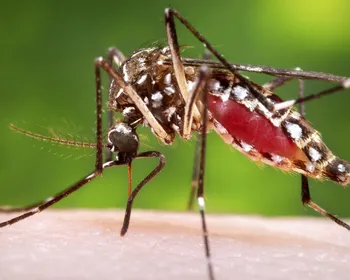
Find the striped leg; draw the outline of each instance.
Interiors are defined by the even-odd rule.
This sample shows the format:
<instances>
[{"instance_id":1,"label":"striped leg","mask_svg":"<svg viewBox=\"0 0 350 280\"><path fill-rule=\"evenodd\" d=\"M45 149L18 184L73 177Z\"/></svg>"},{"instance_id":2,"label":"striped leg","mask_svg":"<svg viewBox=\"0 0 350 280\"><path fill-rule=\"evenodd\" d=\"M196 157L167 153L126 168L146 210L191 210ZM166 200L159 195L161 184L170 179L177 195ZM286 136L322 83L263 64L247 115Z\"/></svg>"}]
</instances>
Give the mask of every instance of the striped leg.
<instances>
[{"instance_id":1,"label":"striped leg","mask_svg":"<svg viewBox=\"0 0 350 280\"><path fill-rule=\"evenodd\" d=\"M205 252L209 277L211 280L215 279L211 257L208 234L205 216L204 183L205 160L206 146L207 123L208 117L206 88L209 75L209 69L205 66L201 67L197 85L193 92L189 93L188 94L186 81L184 76L183 65L180 55L178 42L176 33L174 17L176 17L201 41L206 44L207 48L216 56L217 53L205 39L201 37L197 31L176 11L172 9L165 9L165 20L169 47L171 52L174 70L176 78L186 103L184 117L184 128L181 136L185 138L190 133L193 119L197 121L197 110L199 109L202 122L200 133L199 145L199 167L194 166L195 169L194 174L197 178L197 171L198 173L198 177L197 198L201 217L203 238L205 247ZM196 102L201 93L201 102L203 103L197 108L198 103ZM192 193L194 194L196 186L196 182L194 182L192 186Z\"/></svg>"},{"instance_id":2,"label":"striped leg","mask_svg":"<svg viewBox=\"0 0 350 280\"><path fill-rule=\"evenodd\" d=\"M308 179L305 175L301 175L301 192L302 204L307 205L314 210L324 216L329 218L339 225L343 227L348 230L350 230L350 226L330 213L325 210L317 204L316 203L312 201L309 188L309 183ZM300 80L299 81L299 98L301 101L304 97L304 81ZM305 106L304 102L300 102L300 112L303 117L305 117Z\"/></svg>"},{"instance_id":3,"label":"striped leg","mask_svg":"<svg viewBox=\"0 0 350 280\"><path fill-rule=\"evenodd\" d=\"M108 51L106 59L111 68L115 70L114 65L116 65L118 69L125 59L125 57L122 52L115 48L109 48ZM110 109L107 113L108 115L107 114L108 130L109 128L110 130L113 125L114 119L113 120L114 114L113 110L112 112ZM110 149L106 149L106 157L105 161L111 161L112 159L112 153ZM113 79L110 75L109 78L109 83L111 86Z\"/></svg>"},{"instance_id":4,"label":"striped leg","mask_svg":"<svg viewBox=\"0 0 350 280\"><path fill-rule=\"evenodd\" d=\"M36 204L36 207L32 208L28 211L21 215L15 217L6 221L0 223L0 228L11 225L22 220L40 212L51 206L77 190L84 186L95 178L102 174L102 171L106 168L115 166L128 165L130 161L119 160L121 161L111 161L104 163L101 170L96 170L73 185L61 192L52 197L48 198L41 202ZM159 163L152 171L134 190L129 198L126 210L123 226L121 233L123 235L126 233L129 225L133 201L136 197L141 188L147 184L151 180L162 170L165 165L165 157L160 152L154 151L149 151L138 155L133 159L144 158L159 158Z\"/></svg>"},{"instance_id":5,"label":"striped leg","mask_svg":"<svg viewBox=\"0 0 350 280\"><path fill-rule=\"evenodd\" d=\"M27 206L22 207L6 208L0 208L0 212L10 212L29 211L22 215L9 221L0 224L0 225L5 226L16 222L41 211L61 200L63 198L81 187L97 176L101 174L103 170L103 151L104 145L102 141L102 101L101 78L100 66L96 61L95 65L95 72L96 94L96 151L95 170L89 175L85 178L81 180L71 187L53 197L44 200Z\"/></svg>"},{"instance_id":6,"label":"striped leg","mask_svg":"<svg viewBox=\"0 0 350 280\"><path fill-rule=\"evenodd\" d=\"M331 88L322 91L317 93L308 95L304 97L304 96L294 100L288 100L281 103L275 105L274 108L275 111L287 108L299 104L316 99L318 99L324 96L336 93L344 90L350 88L350 78L347 78L341 82L341 84Z\"/></svg>"},{"instance_id":7,"label":"striped leg","mask_svg":"<svg viewBox=\"0 0 350 280\"><path fill-rule=\"evenodd\" d=\"M96 170L73 185L61 192L52 197L50 197L41 202L34 204L29 207L24 207L21 209L30 209L30 210L16 217L0 223L0 228L11 225L29 217L42 211L63 199L64 198L79 189L98 176L102 174L102 170L105 168L122 164L126 163L120 163L115 161L111 161L104 164L101 170Z\"/></svg>"}]
</instances>

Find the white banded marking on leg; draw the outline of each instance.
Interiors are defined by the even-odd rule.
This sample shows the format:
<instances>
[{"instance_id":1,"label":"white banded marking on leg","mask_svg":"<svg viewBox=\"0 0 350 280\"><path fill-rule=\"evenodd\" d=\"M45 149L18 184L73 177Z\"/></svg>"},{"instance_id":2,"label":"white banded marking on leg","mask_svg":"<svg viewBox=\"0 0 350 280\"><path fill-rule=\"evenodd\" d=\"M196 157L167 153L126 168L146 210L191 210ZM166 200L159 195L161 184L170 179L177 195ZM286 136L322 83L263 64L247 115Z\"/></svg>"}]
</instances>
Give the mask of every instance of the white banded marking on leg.
<instances>
[{"instance_id":1,"label":"white banded marking on leg","mask_svg":"<svg viewBox=\"0 0 350 280\"><path fill-rule=\"evenodd\" d=\"M262 72L263 70L263 68L259 67L250 66L246 66L245 69L250 72Z\"/></svg>"},{"instance_id":2,"label":"white banded marking on leg","mask_svg":"<svg viewBox=\"0 0 350 280\"><path fill-rule=\"evenodd\" d=\"M198 204L200 208L200 210L204 211L205 209L205 201L203 197L198 197Z\"/></svg>"},{"instance_id":3,"label":"white banded marking on leg","mask_svg":"<svg viewBox=\"0 0 350 280\"><path fill-rule=\"evenodd\" d=\"M31 211L30 209L30 213L39 213L40 212L40 208L38 207L33 208Z\"/></svg>"},{"instance_id":4,"label":"white banded marking on leg","mask_svg":"<svg viewBox=\"0 0 350 280\"><path fill-rule=\"evenodd\" d=\"M295 100L287 100L289 101L285 101L274 105L274 111L278 111L284 109L286 109L293 106L295 104Z\"/></svg>"},{"instance_id":5,"label":"white banded marking on leg","mask_svg":"<svg viewBox=\"0 0 350 280\"><path fill-rule=\"evenodd\" d=\"M344 88L350 88L350 78L347 78L342 84Z\"/></svg>"},{"instance_id":6,"label":"white banded marking on leg","mask_svg":"<svg viewBox=\"0 0 350 280\"><path fill-rule=\"evenodd\" d=\"M55 198L51 196L51 197L46 198L44 201L44 203L46 203L54 199Z\"/></svg>"},{"instance_id":7,"label":"white banded marking on leg","mask_svg":"<svg viewBox=\"0 0 350 280\"><path fill-rule=\"evenodd\" d=\"M85 178L85 180L89 180L93 178L95 175L95 173L93 173L89 175Z\"/></svg>"},{"instance_id":8,"label":"white banded marking on leg","mask_svg":"<svg viewBox=\"0 0 350 280\"><path fill-rule=\"evenodd\" d=\"M114 161L109 161L103 164L103 168L109 167L109 166L113 165Z\"/></svg>"}]
</instances>

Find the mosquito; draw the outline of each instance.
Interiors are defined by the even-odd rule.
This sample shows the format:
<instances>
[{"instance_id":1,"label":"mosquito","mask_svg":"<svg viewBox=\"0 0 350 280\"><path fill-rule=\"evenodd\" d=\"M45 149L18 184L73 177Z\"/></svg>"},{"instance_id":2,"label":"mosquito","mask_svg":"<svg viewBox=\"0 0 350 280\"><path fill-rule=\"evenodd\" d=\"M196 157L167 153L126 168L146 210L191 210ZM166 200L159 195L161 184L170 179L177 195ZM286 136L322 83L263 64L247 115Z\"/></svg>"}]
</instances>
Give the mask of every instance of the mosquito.
<instances>
[{"instance_id":1,"label":"mosquito","mask_svg":"<svg viewBox=\"0 0 350 280\"><path fill-rule=\"evenodd\" d=\"M96 106L96 143L83 143L47 137L26 131L11 125L12 129L32 137L67 145L92 147L96 149L95 170L71 186L59 193L38 203L19 208L2 208L3 212L25 211L24 214L0 223L0 227L11 225L44 210L84 186L95 178L101 175L106 168L124 165L128 166L128 198L121 233L122 237L128 231L133 203L139 191L165 167L165 156L157 151L138 152L140 142L136 129L141 125L149 127L157 138L166 145L172 144L176 135L188 140L198 131L197 144L190 200L188 207L192 207L193 200L196 195L199 208L209 279L215 279L208 236L208 231L205 217L204 180L206 145L206 135L208 130L214 129L227 144L231 145L254 161L259 161L283 170L294 171L301 174L301 202L350 231L350 226L312 201L309 189L308 177L319 179L328 179L346 187L350 182L350 164L334 155L323 142L319 134L304 117L303 108L299 114L292 106L343 90L350 87L350 78L325 73L304 71L297 69L279 69L266 66L231 64L175 9L165 9L165 21L168 45L163 47L157 46L140 49L127 58L116 48L110 48L106 57L100 57L95 60ZM303 80L320 80L337 83L337 85L323 91L293 100L283 101L272 91L291 80L300 80L300 93L303 93ZM218 61L213 61L207 58L201 59L182 58L176 32L175 23L176 18L193 34ZM132 190L131 173L132 161L142 158L157 158L160 163ZM103 142L101 70L106 71L110 79L108 109L108 128L107 143ZM274 80L263 86L255 84L238 71L256 72L275 76ZM123 119L114 121L114 113L121 113ZM102 152L106 147L108 152L104 161Z\"/></svg>"}]
</instances>

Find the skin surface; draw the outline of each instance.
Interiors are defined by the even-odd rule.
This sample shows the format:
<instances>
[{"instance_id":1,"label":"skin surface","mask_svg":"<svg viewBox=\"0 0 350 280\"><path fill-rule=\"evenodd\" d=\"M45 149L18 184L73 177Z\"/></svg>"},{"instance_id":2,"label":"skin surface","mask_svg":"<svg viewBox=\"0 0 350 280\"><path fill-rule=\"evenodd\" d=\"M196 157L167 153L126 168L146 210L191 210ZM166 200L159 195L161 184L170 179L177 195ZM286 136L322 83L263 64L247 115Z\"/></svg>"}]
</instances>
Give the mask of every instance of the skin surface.
<instances>
[{"instance_id":1,"label":"skin surface","mask_svg":"<svg viewBox=\"0 0 350 280\"><path fill-rule=\"evenodd\" d=\"M178 213L141 211L137 210L132 213L130 229L125 237L120 237L119 233L124 211L110 210L48 210L13 226L0 229L0 280L31 279L208 279L200 228L200 219L198 213ZM350 234L327 219L317 218L268 218L249 216L207 215L215 274L217 279L348 279L350 260ZM7 219L9 215L0 214L0 220Z\"/></svg>"}]
</instances>

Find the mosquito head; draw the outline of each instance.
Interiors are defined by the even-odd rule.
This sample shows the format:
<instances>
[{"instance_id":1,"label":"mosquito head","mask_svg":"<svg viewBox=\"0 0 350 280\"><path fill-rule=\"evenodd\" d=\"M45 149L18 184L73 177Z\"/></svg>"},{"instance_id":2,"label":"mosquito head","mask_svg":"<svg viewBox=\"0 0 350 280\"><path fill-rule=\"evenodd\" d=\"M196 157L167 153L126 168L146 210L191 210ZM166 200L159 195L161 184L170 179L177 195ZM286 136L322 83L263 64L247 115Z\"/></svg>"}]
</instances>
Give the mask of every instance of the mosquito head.
<instances>
[{"instance_id":1,"label":"mosquito head","mask_svg":"<svg viewBox=\"0 0 350 280\"><path fill-rule=\"evenodd\" d=\"M137 152L139 144L139 140L135 130L126 123L120 122L115 125L108 133L108 143L110 144L110 148L112 152L118 152L118 156L122 154L130 158L134 157Z\"/></svg>"}]
</instances>

